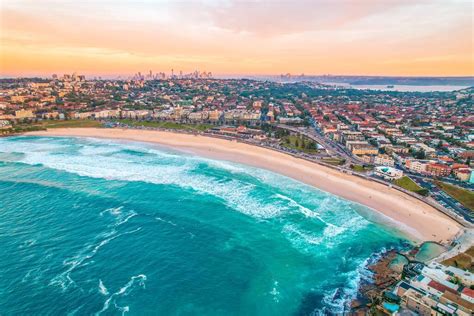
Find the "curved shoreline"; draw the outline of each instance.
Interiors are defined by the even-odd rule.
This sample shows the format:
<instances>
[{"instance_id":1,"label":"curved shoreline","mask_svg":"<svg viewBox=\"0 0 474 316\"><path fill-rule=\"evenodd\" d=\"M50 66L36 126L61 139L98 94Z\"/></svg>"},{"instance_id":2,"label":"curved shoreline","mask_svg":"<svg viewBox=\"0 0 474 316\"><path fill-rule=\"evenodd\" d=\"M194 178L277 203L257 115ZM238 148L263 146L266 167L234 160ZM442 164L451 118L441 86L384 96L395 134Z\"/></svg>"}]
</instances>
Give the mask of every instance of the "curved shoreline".
<instances>
[{"instance_id":1,"label":"curved shoreline","mask_svg":"<svg viewBox=\"0 0 474 316\"><path fill-rule=\"evenodd\" d=\"M39 136L88 137L136 141L155 143L210 158L231 161L269 170L289 177L351 201L364 205L388 217L399 224L398 228L417 240L426 241L430 240L448 244L462 231L462 227L452 219L429 205L417 199L402 192L379 183L345 173L299 158L273 150L240 142L210 137L163 131L157 131L126 129L76 128L62 128L26 133L26 135Z\"/></svg>"}]
</instances>

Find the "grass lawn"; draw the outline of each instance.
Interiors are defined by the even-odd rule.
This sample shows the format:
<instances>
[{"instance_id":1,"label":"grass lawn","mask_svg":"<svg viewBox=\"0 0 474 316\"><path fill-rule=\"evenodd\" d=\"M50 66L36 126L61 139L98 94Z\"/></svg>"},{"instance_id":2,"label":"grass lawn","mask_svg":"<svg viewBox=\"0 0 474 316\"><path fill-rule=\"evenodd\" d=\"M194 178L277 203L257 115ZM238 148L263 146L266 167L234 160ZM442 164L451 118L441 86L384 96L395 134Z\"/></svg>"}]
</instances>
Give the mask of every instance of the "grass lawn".
<instances>
[{"instance_id":1,"label":"grass lawn","mask_svg":"<svg viewBox=\"0 0 474 316\"><path fill-rule=\"evenodd\" d=\"M78 128L97 127L101 127L102 123L98 121L92 120L49 120L45 121L42 121L37 124L33 124L36 125L46 128Z\"/></svg>"},{"instance_id":2,"label":"grass lawn","mask_svg":"<svg viewBox=\"0 0 474 316\"><path fill-rule=\"evenodd\" d=\"M453 198L458 201L467 208L472 211L474 211L474 192L468 190L460 187L443 182L437 181L435 181L435 183L438 187L449 195Z\"/></svg>"},{"instance_id":3,"label":"grass lawn","mask_svg":"<svg viewBox=\"0 0 474 316\"><path fill-rule=\"evenodd\" d=\"M314 154L318 152L315 142L306 137L299 137L295 135L288 135L290 136L286 136L281 139L281 145L290 149L295 150L301 151L305 153L312 154Z\"/></svg>"},{"instance_id":4,"label":"grass lawn","mask_svg":"<svg viewBox=\"0 0 474 316\"><path fill-rule=\"evenodd\" d=\"M101 127L101 122L93 120L44 120L39 122L29 123L22 123L14 125L12 129L7 130L7 134L10 133L21 133L33 131L44 130L52 128L76 128L83 127L81 128L92 127Z\"/></svg>"},{"instance_id":5,"label":"grass lawn","mask_svg":"<svg viewBox=\"0 0 474 316\"><path fill-rule=\"evenodd\" d=\"M16 125L11 128L6 130L2 130L2 131L1 135L7 135L21 133L29 132L34 131L45 130L45 128L39 126L29 125Z\"/></svg>"},{"instance_id":6,"label":"grass lawn","mask_svg":"<svg viewBox=\"0 0 474 316\"><path fill-rule=\"evenodd\" d=\"M168 122L146 121L139 121L124 119L116 121L120 123L138 127L139 126L159 128L167 129L190 130L201 131L205 131L215 126L208 124L184 124L172 122Z\"/></svg>"},{"instance_id":7,"label":"grass lawn","mask_svg":"<svg viewBox=\"0 0 474 316\"><path fill-rule=\"evenodd\" d=\"M459 254L442 262L444 265L457 267L466 270L471 271L469 272L474 273L474 246L472 247L471 247L464 253Z\"/></svg>"},{"instance_id":8,"label":"grass lawn","mask_svg":"<svg viewBox=\"0 0 474 316\"><path fill-rule=\"evenodd\" d=\"M373 169L373 167L366 166L360 165L351 165L351 169L357 172L365 172L369 171Z\"/></svg>"},{"instance_id":9,"label":"grass lawn","mask_svg":"<svg viewBox=\"0 0 474 316\"><path fill-rule=\"evenodd\" d=\"M399 186L405 189L416 193L422 195L426 196L428 193L427 189L425 189L421 187L408 177L406 176L405 176L401 178L394 181L394 184Z\"/></svg>"},{"instance_id":10,"label":"grass lawn","mask_svg":"<svg viewBox=\"0 0 474 316\"><path fill-rule=\"evenodd\" d=\"M345 160L344 159L330 158L324 158L320 160L322 161L329 164L337 166L343 165L345 162Z\"/></svg>"}]
</instances>

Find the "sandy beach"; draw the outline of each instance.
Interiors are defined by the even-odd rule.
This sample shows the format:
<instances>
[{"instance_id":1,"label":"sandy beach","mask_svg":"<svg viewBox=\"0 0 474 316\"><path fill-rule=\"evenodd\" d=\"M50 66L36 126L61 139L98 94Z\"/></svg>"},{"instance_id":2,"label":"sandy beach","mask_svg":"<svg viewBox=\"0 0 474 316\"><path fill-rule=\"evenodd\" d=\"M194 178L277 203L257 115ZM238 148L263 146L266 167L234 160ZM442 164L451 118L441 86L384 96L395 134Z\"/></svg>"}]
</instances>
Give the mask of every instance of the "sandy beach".
<instances>
[{"instance_id":1,"label":"sandy beach","mask_svg":"<svg viewBox=\"0 0 474 316\"><path fill-rule=\"evenodd\" d=\"M367 206L381 213L394 221L398 228L418 241L425 241L429 240L447 243L460 231L461 226L453 220L425 203L399 191L378 183L347 174L301 159L279 152L264 148L233 141L202 136L159 131L134 130L130 129L65 128L27 133L28 135L90 137L117 139L155 143L209 158L232 161L266 169L292 178L341 197Z\"/></svg>"}]
</instances>

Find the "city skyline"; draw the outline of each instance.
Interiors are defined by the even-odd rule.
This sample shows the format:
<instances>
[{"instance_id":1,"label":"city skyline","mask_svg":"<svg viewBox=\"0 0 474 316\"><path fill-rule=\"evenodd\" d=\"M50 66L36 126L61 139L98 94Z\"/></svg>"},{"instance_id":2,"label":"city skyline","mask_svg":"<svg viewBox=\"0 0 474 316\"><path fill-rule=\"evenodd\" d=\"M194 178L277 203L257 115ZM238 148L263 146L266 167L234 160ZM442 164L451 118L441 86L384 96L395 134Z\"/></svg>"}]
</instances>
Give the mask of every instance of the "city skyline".
<instances>
[{"instance_id":1,"label":"city skyline","mask_svg":"<svg viewBox=\"0 0 474 316\"><path fill-rule=\"evenodd\" d=\"M0 0L0 269L0 315L99 315L104 314L151 315L442 315L473 316L474 305L474 2L467 0Z\"/></svg>"},{"instance_id":2,"label":"city skyline","mask_svg":"<svg viewBox=\"0 0 474 316\"><path fill-rule=\"evenodd\" d=\"M343 75L429 76L473 76L472 39L472 4L468 1L387 1L383 3L368 0L356 3L348 1L301 1L297 3L283 2L196 1L180 2L158 1L83 1L79 3L70 1L7 1L1 3L1 76L47 76L75 71L84 75L111 77L132 75L138 71L168 71L172 68L190 72L199 69L212 72L215 76L236 75L276 75L283 73L318 75L324 74Z\"/></svg>"}]
</instances>

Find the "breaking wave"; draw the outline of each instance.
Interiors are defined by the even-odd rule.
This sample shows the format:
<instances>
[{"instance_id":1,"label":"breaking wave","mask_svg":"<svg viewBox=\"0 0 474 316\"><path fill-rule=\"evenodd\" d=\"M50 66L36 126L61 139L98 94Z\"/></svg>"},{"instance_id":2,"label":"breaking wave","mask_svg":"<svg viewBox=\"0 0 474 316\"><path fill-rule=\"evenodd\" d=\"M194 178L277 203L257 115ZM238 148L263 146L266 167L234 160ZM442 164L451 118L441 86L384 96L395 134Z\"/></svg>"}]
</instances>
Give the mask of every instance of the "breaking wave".
<instances>
[{"instance_id":1,"label":"breaking wave","mask_svg":"<svg viewBox=\"0 0 474 316\"><path fill-rule=\"evenodd\" d=\"M38 189L50 190L37 195L30 193L38 205L31 203L31 214L41 214L42 221L33 220L25 226L30 228L46 219L46 226L39 229L40 233L57 228L59 232L51 239L72 238L65 225L75 226L78 219L82 225L91 225L84 235L64 243L73 247L58 250L64 251L23 271L18 282L24 285L48 285L62 298L70 298L79 293L95 299L93 304L75 304L68 307L69 313L108 314L136 312L134 302L143 294L151 303L155 291L165 288L161 295L171 301L179 296L197 303L182 306L182 300L173 304L201 315L212 310L226 290L213 288L231 284L229 300L222 298L221 310L234 303L251 308L256 303L249 298L259 297L269 311L285 308L289 315L295 310L292 304L309 292L316 291L319 299L314 314L341 313L346 311L348 301L355 297L360 282L372 277L366 268L374 257L370 254L379 251L392 237L380 232L371 221L360 215L352 203L272 172L237 164L181 154L138 143L86 139L17 137L0 141L0 153L8 155L7 165L14 156L14 166L0 172L0 180L9 180L2 192L11 192L22 184L37 183L55 183L59 185L40 185ZM12 238L13 250L27 254L49 244L50 240L40 234L31 234L20 240ZM15 198L4 205L15 205L10 209L11 225L18 224L18 213L25 209L24 204L17 206ZM117 284L107 260L116 260L122 277L131 275L126 282L121 278ZM47 266L44 262L57 258L57 265ZM206 301L208 309L198 310L202 301ZM11 172L12 168L23 168L22 173ZM186 293L172 294L188 286ZM350 246L355 248L354 253L345 253ZM58 197L55 203L48 202L54 195ZM235 296L240 296L242 301L235 302ZM67 182L67 191L60 187ZM75 221L63 224L62 219ZM321 280L326 274L334 277ZM205 300L214 294L217 299ZM203 275L205 280L194 281ZM65 212L60 203L67 205ZM364 242L364 247L355 247Z\"/></svg>"}]
</instances>

